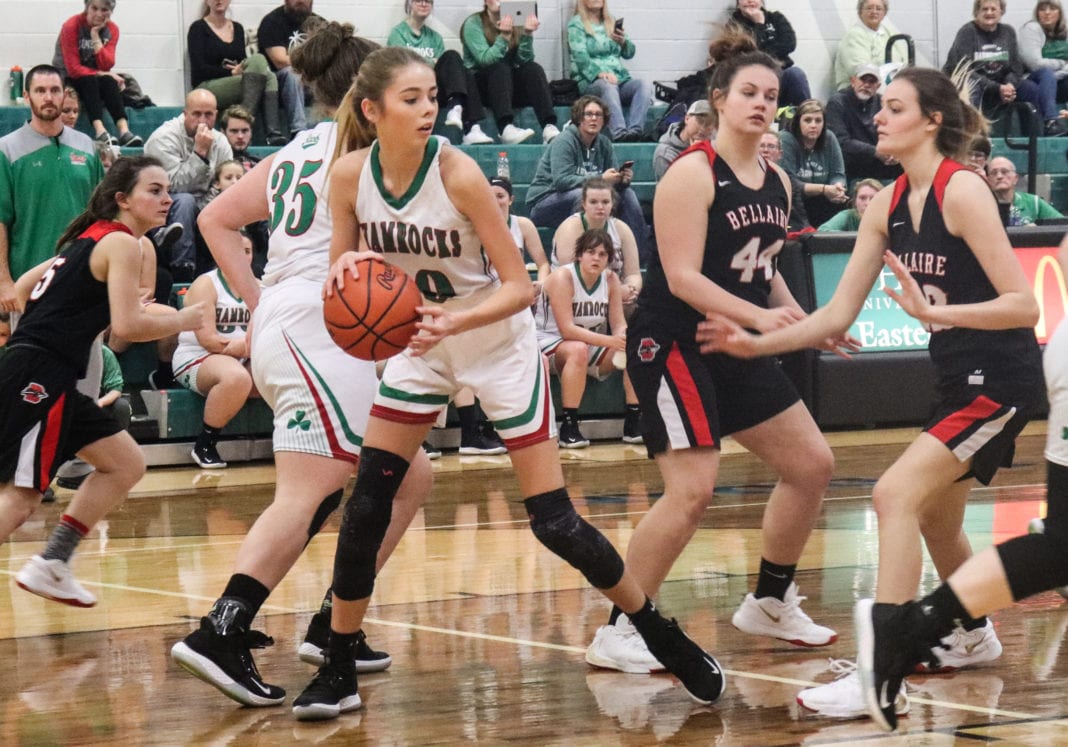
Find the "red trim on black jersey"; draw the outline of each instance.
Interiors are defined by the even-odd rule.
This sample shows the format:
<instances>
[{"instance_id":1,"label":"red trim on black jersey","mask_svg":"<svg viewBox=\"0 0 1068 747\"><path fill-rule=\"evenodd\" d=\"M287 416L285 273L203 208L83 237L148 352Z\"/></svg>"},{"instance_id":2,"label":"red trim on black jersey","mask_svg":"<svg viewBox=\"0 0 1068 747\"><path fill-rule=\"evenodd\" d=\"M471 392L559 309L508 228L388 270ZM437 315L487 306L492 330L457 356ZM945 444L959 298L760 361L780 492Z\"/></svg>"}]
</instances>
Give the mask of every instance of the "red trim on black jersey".
<instances>
[{"instance_id":1,"label":"red trim on black jersey","mask_svg":"<svg viewBox=\"0 0 1068 747\"><path fill-rule=\"evenodd\" d=\"M123 232L132 235L131 229L124 224L116 221L104 220L98 220L86 229L78 238L90 238L97 242L109 233L116 232Z\"/></svg>"},{"instance_id":2,"label":"red trim on black jersey","mask_svg":"<svg viewBox=\"0 0 1068 747\"><path fill-rule=\"evenodd\" d=\"M710 141L704 140L693 144L686 149L676 157L672 164L676 162L683 156L693 152L703 152L706 156L710 166L713 166L717 155Z\"/></svg>"},{"instance_id":3,"label":"red trim on black jersey","mask_svg":"<svg viewBox=\"0 0 1068 747\"><path fill-rule=\"evenodd\" d=\"M952 175L959 171L966 171L971 170L962 164L949 158L943 158L936 172L932 185L939 210L942 211L945 190ZM897 208L901 198L908 187L908 177L903 174L895 180L893 194L887 217L888 221L893 212Z\"/></svg>"},{"instance_id":4,"label":"red trim on black jersey","mask_svg":"<svg viewBox=\"0 0 1068 747\"><path fill-rule=\"evenodd\" d=\"M44 423L44 433L40 440L39 453L39 468L38 485L42 492L51 483L52 468L59 456L59 440L62 433L62 424L64 412L68 405L68 398L65 391L49 410Z\"/></svg>"},{"instance_id":5,"label":"red trim on black jersey","mask_svg":"<svg viewBox=\"0 0 1068 747\"><path fill-rule=\"evenodd\" d=\"M935 425L928 429L929 433L943 443L949 444L977 422L988 418L995 414L1003 406L984 395L980 395L967 406L951 414Z\"/></svg>"}]
</instances>

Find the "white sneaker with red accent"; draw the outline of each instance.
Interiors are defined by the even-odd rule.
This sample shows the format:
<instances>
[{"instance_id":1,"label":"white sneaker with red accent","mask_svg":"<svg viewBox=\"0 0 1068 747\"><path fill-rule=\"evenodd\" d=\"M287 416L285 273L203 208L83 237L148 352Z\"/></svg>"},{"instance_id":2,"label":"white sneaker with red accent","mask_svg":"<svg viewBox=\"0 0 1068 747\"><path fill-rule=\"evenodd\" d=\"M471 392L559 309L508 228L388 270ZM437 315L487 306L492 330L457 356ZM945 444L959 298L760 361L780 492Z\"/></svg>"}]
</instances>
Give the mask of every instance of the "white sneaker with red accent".
<instances>
[{"instance_id":1,"label":"white sneaker with red accent","mask_svg":"<svg viewBox=\"0 0 1068 747\"><path fill-rule=\"evenodd\" d=\"M998 659L1002 652L1002 646L997 636L992 622L988 619L984 627L968 631L959 626L941 641L944 646L936 646L932 650L940 663L937 667L922 663L916 666L916 672L939 673L952 672L962 668L975 666Z\"/></svg>"},{"instance_id":2,"label":"white sneaker with red accent","mask_svg":"<svg viewBox=\"0 0 1068 747\"><path fill-rule=\"evenodd\" d=\"M738 629L750 634L768 636L783 640L795 645L807 647L817 647L829 645L837 640L837 633L829 628L815 624L808 615L801 610L800 603L807 598L798 594L797 584L791 583L782 602L774 597L757 598L752 594L747 594L742 604L732 617L732 624Z\"/></svg>"},{"instance_id":3,"label":"white sneaker with red accent","mask_svg":"<svg viewBox=\"0 0 1068 747\"><path fill-rule=\"evenodd\" d=\"M16 583L20 588L42 597L55 601L77 607L93 607L97 602L96 597L85 589L73 576L69 564L59 559L47 560L36 554L28 561L16 575Z\"/></svg>"}]
</instances>

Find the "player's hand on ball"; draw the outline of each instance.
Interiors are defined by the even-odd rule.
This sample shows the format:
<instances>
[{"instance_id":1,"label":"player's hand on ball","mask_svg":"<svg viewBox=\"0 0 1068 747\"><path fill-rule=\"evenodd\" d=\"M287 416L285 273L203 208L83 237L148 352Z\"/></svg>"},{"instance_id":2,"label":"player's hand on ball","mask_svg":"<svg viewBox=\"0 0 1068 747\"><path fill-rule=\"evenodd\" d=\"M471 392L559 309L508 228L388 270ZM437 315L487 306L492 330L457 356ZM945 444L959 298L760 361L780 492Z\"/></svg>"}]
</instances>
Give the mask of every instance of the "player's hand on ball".
<instances>
[{"instance_id":1,"label":"player's hand on ball","mask_svg":"<svg viewBox=\"0 0 1068 747\"><path fill-rule=\"evenodd\" d=\"M460 330L459 321L454 313L447 311L441 306L434 305L432 306L421 306L416 309L424 318L415 325L419 331L410 341L409 348L415 356L420 356L428 351L442 339Z\"/></svg>"},{"instance_id":2,"label":"player's hand on ball","mask_svg":"<svg viewBox=\"0 0 1068 747\"><path fill-rule=\"evenodd\" d=\"M205 302L201 302L184 306L178 313L178 317L181 331L193 331L203 327L206 312L207 313Z\"/></svg>"},{"instance_id":3,"label":"player's hand on ball","mask_svg":"<svg viewBox=\"0 0 1068 747\"><path fill-rule=\"evenodd\" d=\"M360 278L356 263L368 259L380 262L384 261L380 254L370 251L348 251L341 255L335 263L330 267L327 279L324 286L323 299L333 296L335 289L344 289L346 273L354 279Z\"/></svg>"},{"instance_id":4,"label":"player's hand on ball","mask_svg":"<svg viewBox=\"0 0 1068 747\"><path fill-rule=\"evenodd\" d=\"M705 321L698 323L695 338L699 344L701 353L710 353L719 352L742 358L752 358L760 355L756 347L757 338L731 319L718 314L710 313Z\"/></svg>"}]
</instances>

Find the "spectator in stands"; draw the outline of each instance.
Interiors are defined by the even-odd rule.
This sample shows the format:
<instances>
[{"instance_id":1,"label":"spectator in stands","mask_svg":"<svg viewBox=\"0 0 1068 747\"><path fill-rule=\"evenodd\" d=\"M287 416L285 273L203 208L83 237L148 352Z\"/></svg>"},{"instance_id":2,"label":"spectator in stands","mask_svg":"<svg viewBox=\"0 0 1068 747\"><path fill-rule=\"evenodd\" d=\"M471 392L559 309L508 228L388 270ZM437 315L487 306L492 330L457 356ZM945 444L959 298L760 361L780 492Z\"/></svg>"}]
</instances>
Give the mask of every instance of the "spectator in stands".
<instances>
[{"instance_id":1,"label":"spectator in stands","mask_svg":"<svg viewBox=\"0 0 1068 747\"><path fill-rule=\"evenodd\" d=\"M130 131L121 92L126 84L119 74L112 72L120 30L110 19L116 0L85 0L85 10L67 20L63 25L56 43L53 66L60 70L77 92L86 109L98 140L127 147L141 147L143 139ZM117 140L108 133L103 121L105 107L119 132Z\"/></svg>"},{"instance_id":2,"label":"spectator in stands","mask_svg":"<svg viewBox=\"0 0 1068 747\"><path fill-rule=\"evenodd\" d=\"M509 144L523 142L534 135L534 131L514 124L515 109L531 105L542 129L542 141L547 144L560 134L547 77L541 65L534 60L533 36L541 24L535 14L527 14L521 28L517 28L511 15L501 16L501 0L484 0L483 10L468 17L461 28L465 67L473 70L482 99L491 105L502 142Z\"/></svg>"},{"instance_id":3,"label":"spectator in stands","mask_svg":"<svg viewBox=\"0 0 1068 747\"><path fill-rule=\"evenodd\" d=\"M967 165L986 179L986 166L991 155L992 151L992 142L987 136L982 135L975 138L972 142L969 148Z\"/></svg>"},{"instance_id":4,"label":"spectator in stands","mask_svg":"<svg viewBox=\"0 0 1068 747\"><path fill-rule=\"evenodd\" d=\"M464 66L462 57L455 50L446 50L442 35L426 24L433 9L433 0L405 0L406 19L392 29L387 39L387 46L400 46L412 49L434 66L438 90L438 104L446 112L444 125L462 129L464 144L484 144L493 142L492 138L483 132L479 123L484 118L485 113L473 72Z\"/></svg>"},{"instance_id":5,"label":"spectator in stands","mask_svg":"<svg viewBox=\"0 0 1068 747\"><path fill-rule=\"evenodd\" d=\"M810 223L805 209L803 192L804 186L800 179L788 173L791 184L791 209L788 221L788 235L809 232L814 230ZM778 134L771 132L767 132L762 136L758 149L760 155L768 161L778 164L782 158L782 149Z\"/></svg>"},{"instance_id":6,"label":"spectator in stands","mask_svg":"<svg viewBox=\"0 0 1068 747\"><path fill-rule=\"evenodd\" d=\"M123 391L125 384L121 367L114 352L106 344L101 347L103 357L103 372L99 397L96 402L100 408L112 415L124 430L128 430L132 419L132 409L129 399L124 395Z\"/></svg>"},{"instance_id":7,"label":"spectator in stands","mask_svg":"<svg viewBox=\"0 0 1068 747\"><path fill-rule=\"evenodd\" d=\"M876 149L878 138L873 118L882 106L881 97L877 92L880 84L879 71L875 65L865 64L857 67L850 81L850 87L834 94L829 100L825 111L826 127L836 136L844 158L847 181L865 178L875 178L885 182L894 179L903 172L893 157L879 154Z\"/></svg>"},{"instance_id":8,"label":"spectator in stands","mask_svg":"<svg viewBox=\"0 0 1068 747\"><path fill-rule=\"evenodd\" d=\"M494 176L489 179L491 190L504 217L518 248L524 257L524 262L531 261L536 266L537 278L535 282L535 293L539 292L541 283L548 277L551 267L536 227L529 218L515 215L510 210L514 203L513 186L509 178Z\"/></svg>"},{"instance_id":9,"label":"spectator in stands","mask_svg":"<svg viewBox=\"0 0 1068 747\"><path fill-rule=\"evenodd\" d=\"M873 179L863 179L854 184L852 192L853 206L837 213L818 227L817 231L833 232L837 231L846 232L858 231L861 218L871 200L884 186L880 181Z\"/></svg>"},{"instance_id":10,"label":"spectator in stands","mask_svg":"<svg viewBox=\"0 0 1068 747\"><path fill-rule=\"evenodd\" d=\"M18 311L14 283L22 274L55 255L57 241L66 226L84 210L94 189L104 175L92 141L88 136L64 126L60 111L64 95L63 81L59 70L49 65L37 65L26 73L23 95L30 106L30 119L22 127L0 139L0 310Z\"/></svg>"},{"instance_id":11,"label":"spectator in stands","mask_svg":"<svg viewBox=\"0 0 1068 747\"><path fill-rule=\"evenodd\" d=\"M1027 75L1018 51L1015 30L1010 26L1000 22L1006 7L1005 0L973 0L973 21L963 25L958 31L947 57L943 70L951 76L962 65L968 65L972 83L972 101L986 116L996 119L1007 106L1019 100L1035 106L1045 123L1044 133L1049 136L1068 134L1068 126L1059 118L1056 103L1056 80L1051 69L1041 67Z\"/></svg>"},{"instance_id":12,"label":"spectator in stands","mask_svg":"<svg viewBox=\"0 0 1068 747\"><path fill-rule=\"evenodd\" d=\"M567 36L570 58L570 76L578 82L582 93L598 97L604 102L611 114L606 118L611 138L617 141L641 141L644 137L646 115L653 99L652 83L632 77L622 62L634 56L636 49L632 40L625 34L621 19L613 19L607 8L607 0L577 0L576 13L567 24ZM628 108L625 116L622 108L625 104Z\"/></svg>"},{"instance_id":13,"label":"spectator in stands","mask_svg":"<svg viewBox=\"0 0 1068 747\"><path fill-rule=\"evenodd\" d=\"M248 150L252 140L252 130L255 120L253 114L240 105L234 105L227 108L220 117L220 123L224 134L231 147L233 159L241 162L247 172L262 159L258 156L254 155Z\"/></svg>"},{"instance_id":14,"label":"spectator in stands","mask_svg":"<svg viewBox=\"0 0 1068 747\"><path fill-rule=\"evenodd\" d=\"M711 139L713 131L709 104L706 98L701 98L690 105L682 121L671 125L660 138L653 156L653 168L655 176L658 181L678 155L695 142Z\"/></svg>"},{"instance_id":15,"label":"spectator in stands","mask_svg":"<svg viewBox=\"0 0 1068 747\"><path fill-rule=\"evenodd\" d=\"M548 359L551 372L560 377L562 416L559 432L559 445L567 449L585 448L590 443L579 428L578 410L586 387L586 375L602 381L618 369L615 359L626 354L626 323L623 312L620 282L610 266L617 256L613 241L606 231L594 228L584 232L574 244L575 260L555 269L543 287L543 293L536 305L535 315L539 346Z\"/></svg>"},{"instance_id":16,"label":"spectator in stands","mask_svg":"<svg viewBox=\"0 0 1068 747\"><path fill-rule=\"evenodd\" d=\"M71 87L65 87L60 112L60 118L65 126L75 129L80 113L80 106L77 92Z\"/></svg>"},{"instance_id":17,"label":"spectator in stands","mask_svg":"<svg viewBox=\"0 0 1068 747\"><path fill-rule=\"evenodd\" d=\"M230 159L220 163L213 172L212 187L199 204L200 209L226 189L231 186L246 173L244 165L236 159Z\"/></svg>"},{"instance_id":18,"label":"spectator in stands","mask_svg":"<svg viewBox=\"0 0 1068 747\"><path fill-rule=\"evenodd\" d=\"M803 197L806 211L812 223L818 225L833 216L848 199L844 161L837 138L825 126L823 105L818 100L810 99L801 103L790 121L788 130L779 133L782 149L780 165L792 176L796 176L803 184Z\"/></svg>"},{"instance_id":19,"label":"spectator in stands","mask_svg":"<svg viewBox=\"0 0 1068 747\"><path fill-rule=\"evenodd\" d=\"M214 313L205 314L203 326L196 330L180 333L174 357L174 375L179 384L205 397L202 427L191 454L193 461L204 469L226 468L227 464L218 454L217 442L224 427L242 408L254 389L249 364L249 349L246 336L251 312L242 298L236 296L231 285L218 268L199 276L190 286L185 298L185 303L203 303L206 309L214 309ZM244 253L250 265L252 258L252 241L247 235L242 235Z\"/></svg>"},{"instance_id":20,"label":"spectator in stands","mask_svg":"<svg viewBox=\"0 0 1068 747\"><path fill-rule=\"evenodd\" d=\"M1046 201L1036 195L1017 191L1015 188L1019 178L1012 160L1004 157L993 157L987 165L987 179L998 203L1009 206L1007 226L1022 226L1035 225L1039 220L1061 218L1065 216Z\"/></svg>"},{"instance_id":21,"label":"spectator in stands","mask_svg":"<svg viewBox=\"0 0 1068 747\"><path fill-rule=\"evenodd\" d=\"M204 88L212 92L220 110L239 103L250 113L256 113L262 106L267 145L278 146L287 143L281 123L279 111L278 82L264 54L247 55L245 31L242 25L228 17L230 0L204 0L201 9L201 18L191 24L187 33L187 44L191 70L191 82L194 88Z\"/></svg>"},{"instance_id":22,"label":"spectator in stands","mask_svg":"<svg viewBox=\"0 0 1068 747\"><path fill-rule=\"evenodd\" d=\"M118 156L116 153L116 147L102 142L97 142L95 149L97 156L101 163L102 168L104 172L109 170Z\"/></svg>"},{"instance_id":23,"label":"spectator in stands","mask_svg":"<svg viewBox=\"0 0 1068 747\"><path fill-rule=\"evenodd\" d=\"M887 41L899 32L886 17L889 10L889 0L858 0L857 5L858 22L845 32L840 40L834 63L834 76L835 90L842 90L850 85L850 79L859 65L870 64L880 68L881 72L880 78L884 81L890 76L893 70L907 64L908 58L904 44L897 44L893 49L890 69L884 68Z\"/></svg>"},{"instance_id":24,"label":"spectator in stands","mask_svg":"<svg viewBox=\"0 0 1068 747\"><path fill-rule=\"evenodd\" d=\"M625 318L629 318L634 311L643 282L639 251L633 234L626 224L612 216L615 193L610 184L601 177L593 177L584 183L579 211L564 221L554 234L551 261L553 269L573 263L577 256L577 246L580 238L593 229L603 230L612 241L613 256L609 266L619 279L621 300ZM625 371L623 375L625 410L623 442L642 443L638 398Z\"/></svg>"},{"instance_id":25,"label":"spectator in stands","mask_svg":"<svg viewBox=\"0 0 1068 747\"><path fill-rule=\"evenodd\" d=\"M217 112L215 96L207 89L195 89L187 94L183 114L163 123L151 134L145 147L145 153L159 159L170 179L170 190L173 200L168 217L168 224L179 223L186 229L174 245L168 264L175 281L190 282L195 274L196 248L193 228L199 211L198 204L211 188L214 171L221 162L232 158L232 150L224 134L214 129Z\"/></svg>"},{"instance_id":26,"label":"spectator in stands","mask_svg":"<svg viewBox=\"0 0 1068 747\"><path fill-rule=\"evenodd\" d=\"M1068 27L1064 18L1061 0L1039 0L1034 9L1034 18L1021 27L1019 35L1019 55L1025 67L1031 71L1046 69L1051 71L1056 81L1056 101L1061 102L1068 100Z\"/></svg>"},{"instance_id":27,"label":"spectator in stands","mask_svg":"<svg viewBox=\"0 0 1068 747\"><path fill-rule=\"evenodd\" d=\"M302 24L312 16L313 0L284 0L283 5L271 11L261 20L257 33L257 41L260 51L267 59L277 78L282 103L289 119L289 131L291 136L307 128L304 88L299 75L294 72L290 64L290 54L293 47L303 41Z\"/></svg>"},{"instance_id":28,"label":"spectator in stands","mask_svg":"<svg viewBox=\"0 0 1068 747\"><path fill-rule=\"evenodd\" d=\"M782 65L781 87L778 100L779 106L795 106L811 97L810 86L805 72L793 62L790 55L796 48L796 35L790 23L782 13L765 9L763 0L736 0L736 7L730 17L730 23L742 28L755 39L758 49L770 55Z\"/></svg>"},{"instance_id":29,"label":"spectator in stands","mask_svg":"<svg viewBox=\"0 0 1068 747\"><path fill-rule=\"evenodd\" d=\"M527 192L528 213L534 224L555 229L577 207L584 182L591 176L601 176L616 189L619 206L619 216L633 231L640 252L644 252L647 229L638 199L629 186L633 178L633 168L618 168L611 140L602 132L613 116L605 103L595 96L587 94L580 97L571 107L571 127L566 127L541 154L533 180Z\"/></svg>"}]
</instances>

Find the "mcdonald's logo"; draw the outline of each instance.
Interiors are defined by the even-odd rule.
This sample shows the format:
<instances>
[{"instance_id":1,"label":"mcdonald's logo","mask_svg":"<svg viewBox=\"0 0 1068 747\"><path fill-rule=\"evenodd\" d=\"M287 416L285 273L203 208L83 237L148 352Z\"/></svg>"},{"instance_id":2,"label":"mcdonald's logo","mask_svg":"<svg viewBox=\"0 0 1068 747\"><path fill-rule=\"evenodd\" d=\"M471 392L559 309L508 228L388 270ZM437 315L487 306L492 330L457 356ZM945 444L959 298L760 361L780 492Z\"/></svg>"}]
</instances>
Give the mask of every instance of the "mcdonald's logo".
<instances>
[{"instance_id":1,"label":"mcdonald's logo","mask_svg":"<svg viewBox=\"0 0 1068 747\"><path fill-rule=\"evenodd\" d=\"M1068 286L1063 272L1054 254L1046 254L1039 258L1034 272L1033 291L1039 305L1040 315L1035 331L1038 342L1045 344L1050 334L1068 313ZM1047 284L1046 279L1047 271L1053 276L1057 290L1051 297L1047 292Z\"/></svg>"}]
</instances>

